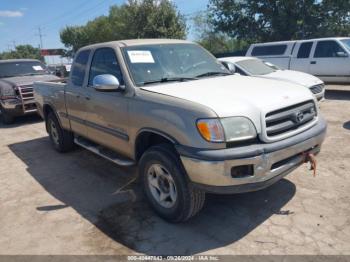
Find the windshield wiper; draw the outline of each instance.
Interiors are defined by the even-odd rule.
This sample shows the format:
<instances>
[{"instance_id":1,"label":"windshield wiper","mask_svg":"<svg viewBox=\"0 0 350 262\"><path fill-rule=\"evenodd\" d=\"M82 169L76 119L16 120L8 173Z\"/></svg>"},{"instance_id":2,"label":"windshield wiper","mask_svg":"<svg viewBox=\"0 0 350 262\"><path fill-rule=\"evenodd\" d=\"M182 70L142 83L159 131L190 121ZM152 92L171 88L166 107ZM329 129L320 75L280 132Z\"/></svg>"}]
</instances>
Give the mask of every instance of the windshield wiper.
<instances>
[{"instance_id":1,"label":"windshield wiper","mask_svg":"<svg viewBox=\"0 0 350 262\"><path fill-rule=\"evenodd\" d=\"M196 77L166 77L156 80L146 81L139 84L144 85L146 85L158 83L171 82L181 82L193 80L198 80L198 78Z\"/></svg>"},{"instance_id":2,"label":"windshield wiper","mask_svg":"<svg viewBox=\"0 0 350 262\"><path fill-rule=\"evenodd\" d=\"M27 74L22 74L19 76L30 76L39 75L43 75L43 73L25 73Z\"/></svg>"},{"instance_id":3,"label":"windshield wiper","mask_svg":"<svg viewBox=\"0 0 350 262\"><path fill-rule=\"evenodd\" d=\"M221 76L232 75L231 73L221 72L214 71L212 72L207 72L196 76L196 78L204 77L215 76Z\"/></svg>"}]
</instances>

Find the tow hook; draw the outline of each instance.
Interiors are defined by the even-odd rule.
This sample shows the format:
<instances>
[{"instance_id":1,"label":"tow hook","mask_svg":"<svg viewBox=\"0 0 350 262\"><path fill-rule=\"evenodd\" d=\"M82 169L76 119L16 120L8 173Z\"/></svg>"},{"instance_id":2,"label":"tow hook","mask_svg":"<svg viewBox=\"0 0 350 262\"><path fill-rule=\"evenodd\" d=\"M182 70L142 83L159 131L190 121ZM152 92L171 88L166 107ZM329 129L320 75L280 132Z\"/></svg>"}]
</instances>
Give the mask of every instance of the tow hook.
<instances>
[{"instance_id":1,"label":"tow hook","mask_svg":"<svg viewBox=\"0 0 350 262\"><path fill-rule=\"evenodd\" d=\"M314 171L313 172L313 175L315 178L316 174L317 162L314 154L306 152L304 152L303 155L304 163L310 163L310 170Z\"/></svg>"}]
</instances>

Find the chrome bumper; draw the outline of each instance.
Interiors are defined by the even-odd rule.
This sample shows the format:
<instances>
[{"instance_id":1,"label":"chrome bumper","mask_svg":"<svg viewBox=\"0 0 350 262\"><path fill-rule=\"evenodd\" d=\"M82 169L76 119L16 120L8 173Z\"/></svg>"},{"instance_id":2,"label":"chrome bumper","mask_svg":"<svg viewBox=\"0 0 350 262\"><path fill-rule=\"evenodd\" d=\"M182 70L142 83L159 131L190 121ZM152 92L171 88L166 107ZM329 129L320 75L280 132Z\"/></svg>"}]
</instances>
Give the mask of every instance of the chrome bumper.
<instances>
[{"instance_id":1,"label":"chrome bumper","mask_svg":"<svg viewBox=\"0 0 350 262\"><path fill-rule=\"evenodd\" d=\"M262 145L257 145L255 152L262 152L253 156L245 157L247 151L244 147L238 148L234 148L235 152L242 152L242 159L236 154L235 159L213 160L195 158L180 154L181 159L189 178L194 184L198 184L205 190L207 185L208 190L216 193L220 193L220 188L224 189L227 193L238 192L244 192L257 190L265 187L264 184L265 182L267 187L277 177L281 178L289 173L299 166L304 162L304 158L303 153L311 153L316 154L319 152L326 133L326 124L323 119L324 123L310 129L317 129L317 135L309 131L306 139L300 142L300 137L296 140L296 138L289 138L290 141L279 141L284 143L285 147L274 151L271 150L271 145L269 151ZM231 177L231 171L233 167L241 166L244 165L253 165L253 175L236 178ZM294 139L297 142L291 145Z\"/></svg>"},{"instance_id":2,"label":"chrome bumper","mask_svg":"<svg viewBox=\"0 0 350 262\"><path fill-rule=\"evenodd\" d=\"M17 99L9 99L5 100L1 100L1 106L6 110L13 110L17 108L15 107L22 105L21 100Z\"/></svg>"},{"instance_id":3,"label":"chrome bumper","mask_svg":"<svg viewBox=\"0 0 350 262\"><path fill-rule=\"evenodd\" d=\"M20 115L37 112L37 110L35 109L30 109L26 110L26 105L34 105L36 100L32 99L24 101L23 101L20 99L5 99L7 100L2 100L0 101L2 108L10 114L16 115Z\"/></svg>"}]
</instances>

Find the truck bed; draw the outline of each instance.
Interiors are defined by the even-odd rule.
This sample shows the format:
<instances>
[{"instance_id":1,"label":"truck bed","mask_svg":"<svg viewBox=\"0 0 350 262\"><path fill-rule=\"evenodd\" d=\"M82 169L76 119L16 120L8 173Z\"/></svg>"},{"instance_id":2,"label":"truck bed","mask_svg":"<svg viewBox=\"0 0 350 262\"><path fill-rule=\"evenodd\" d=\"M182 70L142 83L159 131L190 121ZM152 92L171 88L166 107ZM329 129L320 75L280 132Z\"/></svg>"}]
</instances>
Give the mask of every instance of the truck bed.
<instances>
[{"instance_id":1,"label":"truck bed","mask_svg":"<svg viewBox=\"0 0 350 262\"><path fill-rule=\"evenodd\" d=\"M34 99L35 99L39 114L44 118L43 109L43 105L47 104L48 105L52 105L59 112L66 112L65 103L65 88L67 84L67 79L61 79L57 80L44 82L45 81L39 81L34 83Z\"/></svg>"}]
</instances>

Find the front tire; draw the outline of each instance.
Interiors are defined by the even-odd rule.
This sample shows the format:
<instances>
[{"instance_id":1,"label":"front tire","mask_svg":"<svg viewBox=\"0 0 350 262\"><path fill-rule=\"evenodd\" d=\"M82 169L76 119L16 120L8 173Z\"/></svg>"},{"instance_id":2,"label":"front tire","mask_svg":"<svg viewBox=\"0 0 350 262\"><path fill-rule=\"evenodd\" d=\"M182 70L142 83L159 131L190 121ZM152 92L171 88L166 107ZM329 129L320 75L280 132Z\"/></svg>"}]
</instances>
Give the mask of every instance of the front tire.
<instances>
[{"instance_id":1,"label":"front tire","mask_svg":"<svg viewBox=\"0 0 350 262\"><path fill-rule=\"evenodd\" d=\"M74 147L75 146L74 141L74 137L73 133L65 130L61 128L61 127L56 116L52 112L48 114L48 115L46 123L47 124L47 128L51 142L56 150L61 153L71 151Z\"/></svg>"},{"instance_id":2,"label":"front tire","mask_svg":"<svg viewBox=\"0 0 350 262\"><path fill-rule=\"evenodd\" d=\"M14 117L9 114L0 106L1 115L2 121L2 123L6 125L13 124L15 119Z\"/></svg>"},{"instance_id":3,"label":"front tire","mask_svg":"<svg viewBox=\"0 0 350 262\"><path fill-rule=\"evenodd\" d=\"M183 222L189 219L198 213L203 207L205 200L205 192L193 187L191 183L187 180L186 174L178 156L175 153L173 148L167 145L159 145L152 147L144 153L140 161L140 168L139 170L146 196L151 206L159 216L171 222Z\"/></svg>"}]
</instances>

